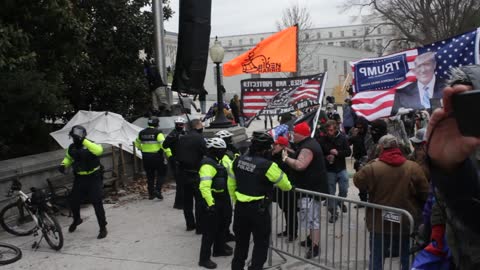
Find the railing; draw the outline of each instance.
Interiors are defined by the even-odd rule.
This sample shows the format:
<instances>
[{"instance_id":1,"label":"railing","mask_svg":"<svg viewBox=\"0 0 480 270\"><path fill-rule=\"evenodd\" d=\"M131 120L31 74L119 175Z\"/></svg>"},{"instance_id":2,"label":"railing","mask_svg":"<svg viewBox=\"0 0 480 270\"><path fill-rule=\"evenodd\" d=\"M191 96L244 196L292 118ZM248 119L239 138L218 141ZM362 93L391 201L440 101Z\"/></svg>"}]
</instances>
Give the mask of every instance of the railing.
<instances>
[{"instance_id":1,"label":"railing","mask_svg":"<svg viewBox=\"0 0 480 270\"><path fill-rule=\"evenodd\" d=\"M275 203L272 208L272 224L271 249L268 261L268 265L272 268L272 257L274 251L283 259L283 263L287 262L285 255L295 258L308 264L314 265L324 269L368 269L372 270L391 269L409 269L411 261L410 255L411 237L414 227L414 222L412 217L406 210L343 198L296 188L295 191L285 192L277 191L274 197ZM301 241L305 241L307 237L311 239L312 245L305 247L301 246ZM318 243L319 253L315 254L315 243ZM333 217L337 211L337 218Z\"/></svg>"}]
</instances>

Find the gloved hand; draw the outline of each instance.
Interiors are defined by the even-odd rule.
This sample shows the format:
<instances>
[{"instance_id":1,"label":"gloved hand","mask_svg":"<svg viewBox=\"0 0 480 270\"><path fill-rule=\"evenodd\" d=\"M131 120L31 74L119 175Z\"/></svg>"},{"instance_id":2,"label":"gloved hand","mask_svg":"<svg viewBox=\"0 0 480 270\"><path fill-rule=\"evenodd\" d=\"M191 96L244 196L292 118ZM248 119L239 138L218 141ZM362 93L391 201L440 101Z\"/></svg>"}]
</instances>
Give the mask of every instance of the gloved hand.
<instances>
[{"instance_id":1,"label":"gloved hand","mask_svg":"<svg viewBox=\"0 0 480 270\"><path fill-rule=\"evenodd\" d=\"M196 110L198 114L201 110L200 109L196 109Z\"/></svg>"},{"instance_id":2,"label":"gloved hand","mask_svg":"<svg viewBox=\"0 0 480 270\"><path fill-rule=\"evenodd\" d=\"M214 215L215 211L215 205L213 205L208 207L207 206L206 213L209 215Z\"/></svg>"},{"instance_id":3,"label":"gloved hand","mask_svg":"<svg viewBox=\"0 0 480 270\"><path fill-rule=\"evenodd\" d=\"M282 161L285 162L288 157L288 153L286 149L283 149L282 152Z\"/></svg>"},{"instance_id":4,"label":"gloved hand","mask_svg":"<svg viewBox=\"0 0 480 270\"><path fill-rule=\"evenodd\" d=\"M427 251L437 256L444 257L447 255L446 252L443 251L444 245L445 225L434 225L433 227L432 225L431 239L431 243L424 249Z\"/></svg>"},{"instance_id":5,"label":"gloved hand","mask_svg":"<svg viewBox=\"0 0 480 270\"><path fill-rule=\"evenodd\" d=\"M58 168L58 171L63 174L65 174L65 166L64 165L60 165Z\"/></svg>"}]
</instances>

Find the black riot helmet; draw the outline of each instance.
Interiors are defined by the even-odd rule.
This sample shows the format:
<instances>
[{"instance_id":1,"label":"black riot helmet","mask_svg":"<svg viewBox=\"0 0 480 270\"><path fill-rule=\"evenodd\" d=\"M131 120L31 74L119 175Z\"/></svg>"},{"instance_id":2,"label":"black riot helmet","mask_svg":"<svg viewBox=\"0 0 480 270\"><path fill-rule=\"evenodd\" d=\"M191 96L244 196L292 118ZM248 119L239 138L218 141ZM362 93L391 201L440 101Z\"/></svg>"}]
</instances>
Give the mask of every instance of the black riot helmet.
<instances>
[{"instance_id":1,"label":"black riot helmet","mask_svg":"<svg viewBox=\"0 0 480 270\"><path fill-rule=\"evenodd\" d=\"M74 144L78 146L81 146L83 141L85 138L87 134L86 130L83 126L79 125L74 125L76 126L73 126L69 134L69 135L73 140Z\"/></svg>"},{"instance_id":2,"label":"black riot helmet","mask_svg":"<svg viewBox=\"0 0 480 270\"><path fill-rule=\"evenodd\" d=\"M266 132L260 131L255 131L257 132L253 132L251 142L251 150L253 150L253 152L258 152L271 149L274 142L274 141L271 135Z\"/></svg>"},{"instance_id":3,"label":"black riot helmet","mask_svg":"<svg viewBox=\"0 0 480 270\"><path fill-rule=\"evenodd\" d=\"M159 123L159 119L157 117L153 116L149 118L148 122L148 126L154 127L158 127Z\"/></svg>"},{"instance_id":4,"label":"black riot helmet","mask_svg":"<svg viewBox=\"0 0 480 270\"><path fill-rule=\"evenodd\" d=\"M79 125L74 125L76 126L73 126L69 134L70 137L74 138L76 137L81 138L85 138L87 134L87 132L85 128L83 126Z\"/></svg>"}]
</instances>

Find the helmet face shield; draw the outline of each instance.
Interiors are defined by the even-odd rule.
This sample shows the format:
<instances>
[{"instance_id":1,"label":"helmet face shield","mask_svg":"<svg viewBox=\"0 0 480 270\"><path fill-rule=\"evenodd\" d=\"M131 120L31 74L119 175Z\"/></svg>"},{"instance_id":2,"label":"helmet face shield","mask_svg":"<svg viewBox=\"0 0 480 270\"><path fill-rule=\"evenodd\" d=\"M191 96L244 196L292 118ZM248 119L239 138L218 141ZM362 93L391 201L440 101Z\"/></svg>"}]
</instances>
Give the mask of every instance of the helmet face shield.
<instances>
[{"instance_id":1,"label":"helmet face shield","mask_svg":"<svg viewBox=\"0 0 480 270\"><path fill-rule=\"evenodd\" d=\"M84 130L78 128L74 128L71 133L71 134L76 136L83 137L85 134Z\"/></svg>"},{"instance_id":2,"label":"helmet face shield","mask_svg":"<svg viewBox=\"0 0 480 270\"><path fill-rule=\"evenodd\" d=\"M69 134L70 137L78 137L82 138L86 137L87 133L85 128L83 126L75 125L77 126L73 126Z\"/></svg>"}]
</instances>

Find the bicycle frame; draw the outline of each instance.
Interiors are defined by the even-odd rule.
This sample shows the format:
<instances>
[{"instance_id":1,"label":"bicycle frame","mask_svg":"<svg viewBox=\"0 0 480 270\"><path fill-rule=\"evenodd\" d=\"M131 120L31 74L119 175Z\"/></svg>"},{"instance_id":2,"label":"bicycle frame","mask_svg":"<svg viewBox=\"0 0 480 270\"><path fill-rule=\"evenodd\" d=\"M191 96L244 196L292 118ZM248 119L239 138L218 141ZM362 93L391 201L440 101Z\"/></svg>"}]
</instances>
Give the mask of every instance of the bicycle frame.
<instances>
[{"instance_id":1,"label":"bicycle frame","mask_svg":"<svg viewBox=\"0 0 480 270\"><path fill-rule=\"evenodd\" d=\"M13 194L22 201L22 203L26 206L25 208L28 212L34 221L36 225L36 229L40 228L40 226L38 218L36 214L35 214L31 211L31 207L29 203L30 198L29 197L29 196L22 191L20 190L16 191L13 191Z\"/></svg>"}]
</instances>

